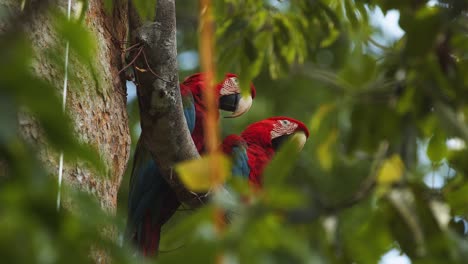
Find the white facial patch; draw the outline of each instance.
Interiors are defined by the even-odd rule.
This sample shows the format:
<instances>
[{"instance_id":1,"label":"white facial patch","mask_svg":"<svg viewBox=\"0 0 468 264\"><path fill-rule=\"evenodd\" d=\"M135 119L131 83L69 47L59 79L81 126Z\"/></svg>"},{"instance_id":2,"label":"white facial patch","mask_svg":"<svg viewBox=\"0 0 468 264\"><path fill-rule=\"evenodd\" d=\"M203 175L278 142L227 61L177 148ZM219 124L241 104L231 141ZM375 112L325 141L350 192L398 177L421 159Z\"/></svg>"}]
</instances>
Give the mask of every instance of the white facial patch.
<instances>
[{"instance_id":1,"label":"white facial patch","mask_svg":"<svg viewBox=\"0 0 468 264\"><path fill-rule=\"evenodd\" d=\"M229 95L233 94L240 93L239 83L236 77L231 77L227 79L224 82L220 91L220 95Z\"/></svg>"},{"instance_id":2,"label":"white facial patch","mask_svg":"<svg viewBox=\"0 0 468 264\"><path fill-rule=\"evenodd\" d=\"M281 136L285 135L289 135L293 133L297 129L298 125L297 123L291 122L287 120L278 120L273 126L273 128L270 134L271 134L271 139L274 139Z\"/></svg>"}]
</instances>

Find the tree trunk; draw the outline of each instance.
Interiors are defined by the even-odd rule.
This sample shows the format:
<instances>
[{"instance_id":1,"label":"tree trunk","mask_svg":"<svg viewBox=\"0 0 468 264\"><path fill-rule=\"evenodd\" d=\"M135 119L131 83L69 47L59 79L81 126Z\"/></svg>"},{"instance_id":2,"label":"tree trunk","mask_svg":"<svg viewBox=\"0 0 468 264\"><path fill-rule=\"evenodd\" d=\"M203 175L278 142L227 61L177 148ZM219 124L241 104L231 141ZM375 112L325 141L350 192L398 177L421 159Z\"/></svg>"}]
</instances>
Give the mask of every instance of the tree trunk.
<instances>
[{"instance_id":1,"label":"tree trunk","mask_svg":"<svg viewBox=\"0 0 468 264\"><path fill-rule=\"evenodd\" d=\"M201 196L186 189L177 176L174 167L180 161L200 158L189 132L183 113L178 80L176 33L176 19L175 0L158 0L154 21L141 21L132 6L130 10L130 36L133 44L142 46L131 54L135 57L135 64L140 70L135 71L136 82L138 94L142 132L141 136L146 148L150 151L162 175L175 192L180 202L195 207L202 205L205 196Z\"/></svg>"},{"instance_id":2,"label":"tree trunk","mask_svg":"<svg viewBox=\"0 0 468 264\"><path fill-rule=\"evenodd\" d=\"M101 175L87 167L84 163L67 160L67 156L64 157L63 183L73 188L84 190L96 196L104 210L111 213L115 213L117 202L117 193L129 157L130 147L130 140L126 107L126 94L125 81L118 73L122 66L122 55L120 42L126 39L128 23L127 1L114 1L113 11L105 12L102 0L89 0L89 5L84 22L96 40L97 46L96 56L92 64L97 73L94 77L92 73L78 58L76 53L70 52L70 58L68 88L68 96L66 102L66 110L72 118L76 135L83 142L91 145L96 148L107 168L106 175ZM41 12L28 20L25 28L29 30L28 35L34 45L35 55L33 69L38 75L52 83L57 89L57 93L62 94L64 78L63 64L52 61L48 51L58 47L63 55L65 51L65 41L58 38L50 15L46 12ZM47 145L37 122L29 114L20 114L19 122L23 136L38 146L39 151L38 155L52 175L58 175L59 154ZM4 0L1 4L14 14L19 14L19 0ZM58 7L66 13L67 1L51 1L50 7ZM72 0L72 18L80 9L79 1ZM40 1L26 1L26 8L36 8ZM64 195L64 207L70 207L74 203Z\"/></svg>"}]
</instances>

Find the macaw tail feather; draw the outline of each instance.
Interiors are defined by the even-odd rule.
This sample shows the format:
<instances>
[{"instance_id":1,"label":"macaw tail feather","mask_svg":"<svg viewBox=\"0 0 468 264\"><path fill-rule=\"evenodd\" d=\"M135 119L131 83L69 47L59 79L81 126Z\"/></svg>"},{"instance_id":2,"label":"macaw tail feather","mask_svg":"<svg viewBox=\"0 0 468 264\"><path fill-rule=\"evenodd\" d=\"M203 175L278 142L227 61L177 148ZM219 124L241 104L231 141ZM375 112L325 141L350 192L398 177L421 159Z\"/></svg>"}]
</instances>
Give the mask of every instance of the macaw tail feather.
<instances>
[{"instance_id":1,"label":"macaw tail feather","mask_svg":"<svg viewBox=\"0 0 468 264\"><path fill-rule=\"evenodd\" d=\"M149 257L157 255L159 248L160 239L161 235L161 229L162 225L158 223L154 224L149 214L147 214L144 221L143 232L140 233L141 236L138 242L139 247L144 256Z\"/></svg>"},{"instance_id":2,"label":"macaw tail feather","mask_svg":"<svg viewBox=\"0 0 468 264\"><path fill-rule=\"evenodd\" d=\"M175 193L167 186L163 191L159 193L159 199L155 199L155 205L150 209L146 209L142 218L137 225L134 225L135 228L127 228L128 231L131 231L131 240L138 251L145 256L148 257L156 256L159 251L159 247L160 243L162 226L173 216L180 204Z\"/></svg>"}]
</instances>

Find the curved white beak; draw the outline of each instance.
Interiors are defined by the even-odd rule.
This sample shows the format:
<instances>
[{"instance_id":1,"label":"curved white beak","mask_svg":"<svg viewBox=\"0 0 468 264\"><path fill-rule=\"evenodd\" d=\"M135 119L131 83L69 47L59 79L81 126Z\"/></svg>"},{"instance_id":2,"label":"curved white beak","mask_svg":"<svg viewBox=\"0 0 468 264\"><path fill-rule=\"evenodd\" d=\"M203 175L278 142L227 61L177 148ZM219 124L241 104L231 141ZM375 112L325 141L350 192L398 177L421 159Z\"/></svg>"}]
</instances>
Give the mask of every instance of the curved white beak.
<instances>
[{"instance_id":1,"label":"curved white beak","mask_svg":"<svg viewBox=\"0 0 468 264\"><path fill-rule=\"evenodd\" d=\"M307 138L304 132L302 131L298 131L294 133L292 139L297 143L298 151L302 150L306 142Z\"/></svg>"},{"instance_id":2,"label":"curved white beak","mask_svg":"<svg viewBox=\"0 0 468 264\"><path fill-rule=\"evenodd\" d=\"M237 108L231 115L225 117L228 118L234 118L240 116L245 113L251 108L253 100L251 96L251 95L243 97L239 100Z\"/></svg>"}]
</instances>

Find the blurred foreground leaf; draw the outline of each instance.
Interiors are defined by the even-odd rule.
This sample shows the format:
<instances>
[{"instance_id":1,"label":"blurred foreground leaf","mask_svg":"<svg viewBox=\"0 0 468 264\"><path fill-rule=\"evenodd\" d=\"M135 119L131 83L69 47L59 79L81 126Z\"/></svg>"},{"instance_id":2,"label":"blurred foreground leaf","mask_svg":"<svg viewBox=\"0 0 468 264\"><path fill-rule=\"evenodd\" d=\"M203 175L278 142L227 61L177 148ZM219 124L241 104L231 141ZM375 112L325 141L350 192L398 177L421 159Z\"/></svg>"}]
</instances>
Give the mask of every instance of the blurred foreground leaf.
<instances>
[{"instance_id":1,"label":"blurred foreground leaf","mask_svg":"<svg viewBox=\"0 0 468 264\"><path fill-rule=\"evenodd\" d=\"M201 159L185 161L177 164L175 168L177 173L186 187L195 192L202 192L207 191L214 187L215 184L223 184L227 179L230 174L230 169L231 165L229 159L224 155L220 153L214 153L216 154L202 156Z\"/></svg>"},{"instance_id":2,"label":"blurred foreground leaf","mask_svg":"<svg viewBox=\"0 0 468 264\"><path fill-rule=\"evenodd\" d=\"M388 185L395 183L401 180L402 177L404 172L404 164L399 155L394 154L389 158L384 161L377 175L377 180L379 184Z\"/></svg>"}]
</instances>

